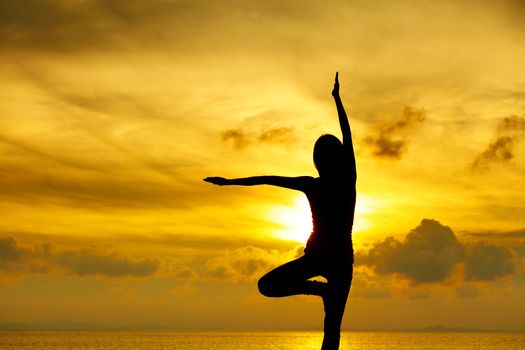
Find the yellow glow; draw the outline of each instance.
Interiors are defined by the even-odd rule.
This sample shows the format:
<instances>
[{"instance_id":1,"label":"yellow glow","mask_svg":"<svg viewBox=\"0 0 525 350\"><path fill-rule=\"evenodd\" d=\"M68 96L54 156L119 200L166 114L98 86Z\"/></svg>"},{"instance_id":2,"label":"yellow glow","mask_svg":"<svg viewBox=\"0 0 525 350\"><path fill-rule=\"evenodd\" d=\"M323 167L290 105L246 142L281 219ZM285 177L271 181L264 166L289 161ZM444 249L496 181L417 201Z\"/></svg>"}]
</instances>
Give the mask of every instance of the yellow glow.
<instances>
[{"instance_id":1,"label":"yellow glow","mask_svg":"<svg viewBox=\"0 0 525 350\"><path fill-rule=\"evenodd\" d=\"M295 241L303 243L305 244L312 230L312 222L311 213L307 199L301 193L295 197L292 206L277 206L273 207L270 213L271 219L277 223L280 227L275 233L276 236L282 239Z\"/></svg>"},{"instance_id":2,"label":"yellow glow","mask_svg":"<svg viewBox=\"0 0 525 350\"><path fill-rule=\"evenodd\" d=\"M270 218L278 224L280 228L276 230L275 234L279 239L291 240L303 243L306 242L312 230L312 222L311 213L307 199L302 195L297 195L294 199L292 206L275 206L271 209ZM353 228L353 232L357 232L365 230L369 228L371 224L368 218L380 204L377 201L370 197L362 195L358 195L355 211L355 216Z\"/></svg>"},{"instance_id":3,"label":"yellow glow","mask_svg":"<svg viewBox=\"0 0 525 350\"><path fill-rule=\"evenodd\" d=\"M364 196L359 194L356 203L354 221L353 228L352 232L358 232L366 229L370 227L371 225L367 217L368 215L372 213L377 204L371 197Z\"/></svg>"}]
</instances>

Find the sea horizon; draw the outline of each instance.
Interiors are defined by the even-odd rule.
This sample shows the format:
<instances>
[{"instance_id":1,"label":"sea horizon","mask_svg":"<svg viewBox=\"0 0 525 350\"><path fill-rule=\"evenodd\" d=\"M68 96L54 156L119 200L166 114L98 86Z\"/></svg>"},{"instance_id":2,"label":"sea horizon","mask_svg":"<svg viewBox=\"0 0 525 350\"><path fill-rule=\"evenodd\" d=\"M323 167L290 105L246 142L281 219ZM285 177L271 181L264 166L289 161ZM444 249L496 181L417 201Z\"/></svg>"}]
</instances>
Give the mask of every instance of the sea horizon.
<instances>
[{"instance_id":1,"label":"sea horizon","mask_svg":"<svg viewBox=\"0 0 525 350\"><path fill-rule=\"evenodd\" d=\"M165 332L190 332L195 333L222 332L241 333L245 332L249 333L258 332L322 332L322 329L314 328L227 328L214 327L202 328L179 327L153 324L137 325L106 325L93 322L79 322L66 319L59 319L47 322L6 322L0 323L0 331L103 331L113 331L136 332L152 331ZM509 329L481 328L465 326L450 326L439 324L434 325L429 325L415 328L411 327L399 328L343 328L341 332L406 332L451 333L525 333L525 329Z\"/></svg>"},{"instance_id":2,"label":"sea horizon","mask_svg":"<svg viewBox=\"0 0 525 350\"><path fill-rule=\"evenodd\" d=\"M260 350L267 349L292 350L296 349L309 350L320 349L323 335L322 331L186 331L136 330L132 331L72 330L67 331L51 330L1 330L0 347L4 350L26 350L38 348L53 350L75 349L102 350L140 349L144 350L171 349L186 350L209 349L219 350L234 349ZM352 331L346 330L341 333L341 350L399 349L404 350L428 349L433 350L456 349L469 350L480 349L503 350L519 350L525 348L525 332L419 332L397 331Z\"/></svg>"}]
</instances>

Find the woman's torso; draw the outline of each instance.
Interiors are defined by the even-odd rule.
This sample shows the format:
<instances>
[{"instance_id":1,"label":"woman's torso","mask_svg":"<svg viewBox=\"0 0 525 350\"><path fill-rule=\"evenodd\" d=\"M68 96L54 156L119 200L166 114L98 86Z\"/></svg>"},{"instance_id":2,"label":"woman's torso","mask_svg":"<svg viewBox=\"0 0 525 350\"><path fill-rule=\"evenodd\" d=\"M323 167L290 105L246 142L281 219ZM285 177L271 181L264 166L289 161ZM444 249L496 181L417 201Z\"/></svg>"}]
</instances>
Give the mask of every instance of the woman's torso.
<instances>
[{"instance_id":1,"label":"woman's torso","mask_svg":"<svg viewBox=\"0 0 525 350\"><path fill-rule=\"evenodd\" d=\"M355 180L342 179L325 179L317 178L313 179L312 184L305 193L309 201L312 213L313 229L305 249L305 254L320 256L340 257L353 255L352 240L351 236L356 198Z\"/></svg>"}]
</instances>

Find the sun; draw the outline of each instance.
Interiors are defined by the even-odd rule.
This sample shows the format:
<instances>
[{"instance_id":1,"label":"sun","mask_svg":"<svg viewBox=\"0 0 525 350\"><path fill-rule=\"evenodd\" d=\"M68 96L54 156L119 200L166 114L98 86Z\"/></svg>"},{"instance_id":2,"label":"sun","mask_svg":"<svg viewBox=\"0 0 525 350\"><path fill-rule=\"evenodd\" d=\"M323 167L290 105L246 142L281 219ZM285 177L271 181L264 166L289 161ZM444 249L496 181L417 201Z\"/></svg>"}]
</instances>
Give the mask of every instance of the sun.
<instances>
[{"instance_id":1,"label":"sun","mask_svg":"<svg viewBox=\"0 0 525 350\"><path fill-rule=\"evenodd\" d=\"M303 194L299 194L294 197L291 206L275 206L271 208L270 215L271 220L278 224L279 228L273 233L279 238L285 240L291 240L305 244L312 230L312 218L309 204L306 198Z\"/></svg>"},{"instance_id":2,"label":"sun","mask_svg":"<svg viewBox=\"0 0 525 350\"><path fill-rule=\"evenodd\" d=\"M312 231L312 218L309 204L306 198L303 194L299 194L294 197L291 205L287 206L273 206L270 211L270 219L279 226L274 232L275 236L281 239L305 243ZM353 232L358 232L369 228L370 224L368 217L374 210L373 210L376 205L376 201L371 197L363 195L358 195L355 211L354 223L353 228Z\"/></svg>"}]
</instances>

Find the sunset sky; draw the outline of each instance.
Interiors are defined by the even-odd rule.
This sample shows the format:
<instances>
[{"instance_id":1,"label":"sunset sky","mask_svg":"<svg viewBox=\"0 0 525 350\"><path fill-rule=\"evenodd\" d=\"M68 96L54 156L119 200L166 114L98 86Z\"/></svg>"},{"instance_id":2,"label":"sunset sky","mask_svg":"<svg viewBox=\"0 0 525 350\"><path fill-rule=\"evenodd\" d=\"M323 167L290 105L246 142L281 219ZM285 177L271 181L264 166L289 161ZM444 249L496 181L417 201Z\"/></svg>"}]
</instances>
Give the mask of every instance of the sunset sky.
<instances>
[{"instance_id":1,"label":"sunset sky","mask_svg":"<svg viewBox=\"0 0 525 350\"><path fill-rule=\"evenodd\" d=\"M306 296L272 300L258 294L256 282L266 271L301 254L311 226L308 204L302 193L271 187L216 187L202 181L207 176L243 177L252 175L317 176L311 159L314 140L324 132L340 136L331 90L336 70L340 73L341 95L350 119L357 158L358 194L353 238L356 252L354 279L343 324L346 329L403 329L438 325L525 331L525 21L525 7L521 1L329 1L5 0L0 2L0 313L0 323L41 322L66 319L115 327L159 325L175 329L322 329L323 311L320 299Z\"/></svg>"}]
</instances>

